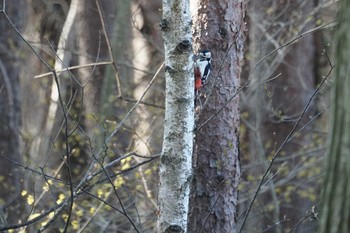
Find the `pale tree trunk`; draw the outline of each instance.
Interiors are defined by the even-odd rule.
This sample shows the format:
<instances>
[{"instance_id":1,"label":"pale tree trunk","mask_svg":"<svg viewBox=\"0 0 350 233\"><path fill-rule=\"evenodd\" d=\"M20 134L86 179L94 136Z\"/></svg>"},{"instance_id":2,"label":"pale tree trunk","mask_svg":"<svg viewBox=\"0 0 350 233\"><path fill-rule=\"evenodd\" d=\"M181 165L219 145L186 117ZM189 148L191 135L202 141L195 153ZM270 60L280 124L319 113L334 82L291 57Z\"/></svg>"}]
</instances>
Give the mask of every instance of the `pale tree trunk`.
<instances>
[{"instance_id":1,"label":"pale tree trunk","mask_svg":"<svg viewBox=\"0 0 350 233\"><path fill-rule=\"evenodd\" d=\"M161 22L161 27L163 32L165 56L166 104L163 148L161 156L159 172L160 176L160 183L158 200L159 204L158 232L187 232L188 207L192 169L193 136L194 122L194 89L192 51L191 43L192 39L191 28L191 17L188 0L163 0L163 18Z\"/></svg>"},{"instance_id":2,"label":"pale tree trunk","mask_svg":"<svg viewBox=\"0 0 350 233\"><path fill-rule=\"evenodd\" d=\"M159 23L161 19L161 13L159 10L162 5L162 0L143 0L132 4L132 12L135 12L132 18L132 33L133 61L133 80L134 84L132 90L133 97L136 101L142 96L144 91L149 84L154 74L162 64L164 60L163 53L159 52L163 49L156 46L162 46L162 40L159 27ZM132 141L133 145L135 151L141 154L152 154L159 153L162 143L164 116L164 111L147 105L147 104L138 105L132 124L134 133ZM157 205L155 195L158 190L158 181L156 176L151 179L147 179L146 171L155 165L150 164L146 164L137 168L140 175L140 180L148 200L152 203L154 208L148 208L146 200L143 192L142 197L136 198L139 208L143 210L142 215L148 215L152 213L157 209ZM158 88L164 86L165 82L164 77L158 77L147 95L143 97L143 101L156 104L160 106L164 106L164 88ZM145 160L135 156L134 158L137 162L141 162Z\"/></svg>"},{"instance_id":3,"label":"pale tree trunk","mask_svg":"<svg viewBox=\"0 0 350 233\"><path fill-rule=\"evenodd\" d=\"M134 99L138 100L143 94L143 92L148 85L150 80L143 71L148 71L151 59L151 54L149 44L146 37L145 38L140 30L145 22L144 16L139 8L140 8L139 3L134 2L136 3L132 4L131 12L135 12L133 18L132 35L132 47L133 53L132 62L134 69L132 81L134 82L132 90L132 95ZM135 115L135 119L133 123L135 133L133 141L135 145L135 150L139 153L152 153L149 146L147 142L149 137L149 128L151 127L152 119L152 114L146 106L139 106L136 110L137 114ZM142 167L138 168L142 170ZM147 95L148 97L152 95Z\"/></svg>"},{"instance_id":4,"label":"pale tree trunk","mask_svg":"<svg viewBox=\"0 0 350 233\"><path fill-rule=\"evenodd\" d=\"M350 84L350 67L349 63L350 55L350 29L349 25L350 17L350 2L347 0L341 0L338 15L338 23L339 21L337 36L336 58L337 58L333 99L333 111L331 124L332 130L330 137L330 146L326 161L326 172L323 190L323 202L321 212L321 216L320 233L350 233L350 162L349 158L350 152L350 94L349 90Z\"/></svg>"},{"instance_id":5,"label":"pale tree trunk","mask_svg":"<svg viewBox=\"0 0 350 233\"><path fill-rule=\"evenodd\" d=\"M207 49L212 52L212 72L207 83L202 92L207 92L206 102L198 114L199 120L197 124L193 187L191 194L189 232L218 232L223 233L228 232L232 233L236 232L236 221L238 194L238 186L241 173L240 169L238 127L239 129L239 100L238 95L245 34L245 2L238 0L232 1L228 0L219 2L218 1L196 1L192 7L194 35L196 50ZM216 114L208 123L207 120Z\"/></svg>"},{"instance_id":6,"label":"pale tree trunk","mask_svg":"<svg viewBox=\"0 0 350 233\"><path fill-rule=\"evenodd\" d=\"M40 146L37 156L48 154L52 145L52 141L54 141L57 136L63 118L61 114L58 114L60 106L59 101L59 96L57 84L54 80L54 76L51 75L52 80L50 92L51 92L50 101L46 118L45 126L43 129L42 135L38 137ZM66 19L63 26L61 34L59 35L59 39L55 59L55 64L54 69L57 71L69 67L72 58L74 38L74 32L73 27L77 11L78 0L72 0L67 15ZM61 72L57 73L58 79L60 82L66 79L70 76L69 72ZM65 85L60 85L60 91L62 96L65 96L66 90Z\"/></svg>"},{"instance_id":7,"label":"pale tree trunk","mask_svg":"<svg viewBox=\"0 0 350 233\"><path fill-rule=\"evenodd\" d=\"M149 83L153 75L163 62L163 56L157 47L162 43L161 36L159 32L159 24L161 17L159 10L161 7L161 0L156 0L152 1L144 0L132 5L132 12L134 12L132 29L133 35L132 39L133 53L133 64L134 68L133 77L134 84L133 93L133 98L138 100ZM147 105L141 105L136 109L137 113L135 117L134 130L136 133L134 137L135 150L141 153L153 153L159 149L161 145L161 139L158 137L162 134L161 129L163 121L160 116L155 116L155 109L151 108ZM165 103L160 101L156 102L155 100L164 99L164 95L163 90L159 91L154 87L144 98L144 102L154 103L158 105L162 105ZM157 82L163 86L164 82L164 78L157 78Z\"/></svg>"},{"instance_id":8,"label":"pale tree trunk","mask_svg":"<svg viewBox=\"0 0 350 233\"><path fill-rule=\"evenodd\" d=\"M44 164L51 149L52 142L57 134L60 123L53 124L56 119L57 105L56 100L49 97L56 96L51 93L56 91L57 87L53 80L53 76L46 76L42 78L32 79L35 76L49 71L45 65L36 57L33 54L28 47L23 46L22 50L25 58L21 66L21 84L23 88L22 95L22 108L24 113L23 122L23 131L25 143L25 152L33 163ZM35 48L37 48L40 55L46 62L51 59L56 60L56 54L50 46L56 48L60 38L60 34L70 6L63 1L58 1L56 5L52 2L48 1L44 3L40 1L28 3L28 12L25 29L23 32L27 40L32 41ZM63 38L60 40L65 40L68 38ZM45 101L50 100L49 104ZM63 5L58 4L59 2Z\"/></svg>"}]
</instances>

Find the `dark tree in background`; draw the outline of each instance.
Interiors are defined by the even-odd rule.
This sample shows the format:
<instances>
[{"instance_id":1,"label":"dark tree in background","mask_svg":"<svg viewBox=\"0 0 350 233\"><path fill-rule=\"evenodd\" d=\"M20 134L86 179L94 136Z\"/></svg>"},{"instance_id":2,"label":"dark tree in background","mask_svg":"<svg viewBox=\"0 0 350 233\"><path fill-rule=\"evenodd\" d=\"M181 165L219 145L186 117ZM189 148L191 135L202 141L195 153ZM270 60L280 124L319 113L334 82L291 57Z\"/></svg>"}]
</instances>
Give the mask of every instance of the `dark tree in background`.
<instances>
[{"instance_id":1,"label":"dark tree in background","mask_svg":"<svg viewBox=\"0 0 350 233\"><path fill-rule=\"evenodd\" d=\"M326 171L323 189L320 230L321 233L346 233L350 231L350 140L350 93L349 89L350 85L350 29L349 25L350 17L349 13L350 9L350 2L346 0L341 0L338 15L338 25L336 37L336 58L335 77L333 93L332 105L331 133L329 137L330 145L326 160Z\"/></svg>"},{"instance_id":2,"label":"dark tree in background","mask_svg":"<svg viewBox=\"0 0 350 233\"><path fill-rule=\"evenodd\" d=\"M0 7L0 84L0 154L14 160L22 161L22 151L20 146L21 138L20 132L22 123L21 120L21 91L19 78L20 72L19 48L21 47L21 41L17 34L9 26L5 17L10 17L19 28L23 28L26 14L26 7L23 1L15 1L7 7L7 15L3 14L1 6ZM7 225L7 219L11 221L17 219L21 215L23 208L18 200L20 197L20 193L23 186L23 180L20 179L20 174L15 167L5 160L0 162L0 226Z\"/></svg>"}]
</instances>

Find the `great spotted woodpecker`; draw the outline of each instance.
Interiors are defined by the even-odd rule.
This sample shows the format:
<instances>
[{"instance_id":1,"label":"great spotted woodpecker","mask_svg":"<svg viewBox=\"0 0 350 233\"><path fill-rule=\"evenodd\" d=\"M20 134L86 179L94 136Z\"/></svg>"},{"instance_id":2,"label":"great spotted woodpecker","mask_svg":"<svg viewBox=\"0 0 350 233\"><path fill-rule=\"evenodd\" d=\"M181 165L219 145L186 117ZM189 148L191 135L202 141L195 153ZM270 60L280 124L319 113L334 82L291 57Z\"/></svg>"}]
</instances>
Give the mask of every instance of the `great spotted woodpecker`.
<instances>
[{"instance_id":1,"label":"great spotted woodpecker","mask_svg":"<svg viewBox=\"0 0 350 233\"><path fill-rule=\"evenodd\" d=\"M195 81L195 93L197 94L198 92L201 88L206 82L209 75L211 71L211 53L207 50L202 50L204 51L200 51L196 56L194 71Z\"/></svg>"}]
</instances>

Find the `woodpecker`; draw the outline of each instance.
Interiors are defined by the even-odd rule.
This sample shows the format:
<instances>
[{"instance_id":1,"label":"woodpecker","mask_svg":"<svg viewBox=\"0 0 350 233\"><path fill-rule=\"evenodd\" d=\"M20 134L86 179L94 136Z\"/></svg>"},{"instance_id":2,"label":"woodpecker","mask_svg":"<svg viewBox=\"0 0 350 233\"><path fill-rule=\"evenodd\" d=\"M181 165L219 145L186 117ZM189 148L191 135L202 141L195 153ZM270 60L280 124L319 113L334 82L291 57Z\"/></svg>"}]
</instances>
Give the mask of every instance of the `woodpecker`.
<instances>
[{"instance_id":1,"label":"woodpecker","mask_svg":"<svg viewBox=\"0 0 350 233\"><path fill-rule=\"evenodd\" d=\"M196 57L195 65L194 69L195 83L195 92L197 93L206 82L209 75L211 71L211 53L207 50L202 50L204 51L200 51Z\"/></svg>"}]
</instances>

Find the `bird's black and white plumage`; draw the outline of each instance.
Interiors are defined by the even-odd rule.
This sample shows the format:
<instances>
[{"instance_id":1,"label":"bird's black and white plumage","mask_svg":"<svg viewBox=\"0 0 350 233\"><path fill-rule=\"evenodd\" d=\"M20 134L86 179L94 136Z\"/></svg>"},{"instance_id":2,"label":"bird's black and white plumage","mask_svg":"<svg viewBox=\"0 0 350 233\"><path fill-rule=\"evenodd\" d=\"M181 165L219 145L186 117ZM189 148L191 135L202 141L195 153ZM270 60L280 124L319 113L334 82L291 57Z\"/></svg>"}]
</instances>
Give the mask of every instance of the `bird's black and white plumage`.
<instances>
[{"instance_id":1,"label":"bird's black and white plumage","mask_svg":"<svg viewBox=\"0 0 350 233\"><path fill-rule=\"evenodd\" d=\"M196 62L195 63L196 66L199 70L201 74L201 83L203 86L206 82L211 70L211 53L207 50L203 50L198 53Z\"/></svg>"}]
</instances>

